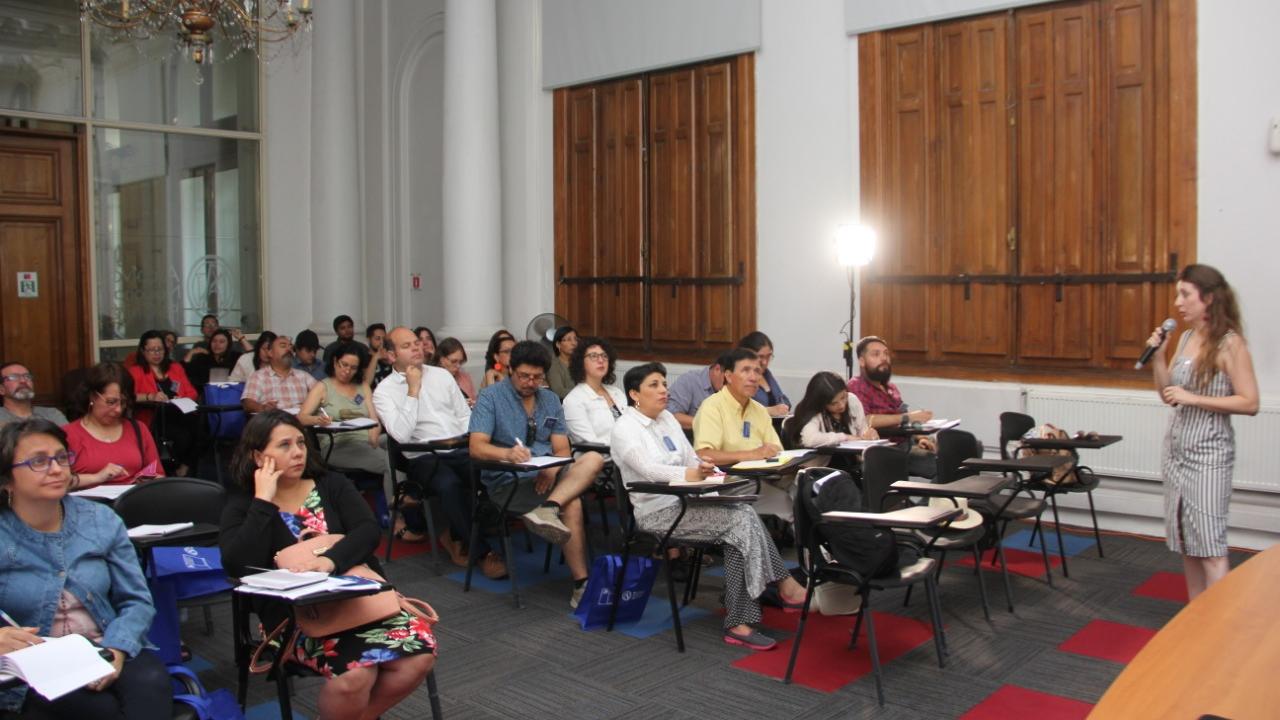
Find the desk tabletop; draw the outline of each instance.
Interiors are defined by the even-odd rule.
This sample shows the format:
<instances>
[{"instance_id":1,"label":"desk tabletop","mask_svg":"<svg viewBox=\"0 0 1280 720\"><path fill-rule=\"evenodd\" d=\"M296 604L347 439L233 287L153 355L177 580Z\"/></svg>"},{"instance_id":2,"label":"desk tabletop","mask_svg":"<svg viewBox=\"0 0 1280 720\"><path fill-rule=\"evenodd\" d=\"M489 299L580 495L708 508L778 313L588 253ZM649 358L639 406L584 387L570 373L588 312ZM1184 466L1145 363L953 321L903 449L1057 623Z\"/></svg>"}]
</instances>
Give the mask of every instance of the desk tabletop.
<instances>
[{"instance_id":1,"label":"desk tabletop","mask_svg":"<svg viewBox=\"0 0 1280 720\"><path fill-rule=\"evenodd\" d=\"M1099 449L1104 448L1123 440L1123 435L1100 435L1095 438L1027 438L1020 441L1023 446L1035 449Z\"/></svg>"},{"instance_id":2,"label":"desk tabletop","mask_svg":"<svg viewBox=\"0 0 1280 720\"><path fill-rule=\"evenodd\" d=\"M139 550L143 550L155 547L173 547L191 545L204 545L218 542L220 530L219 526L211 523L196 523L190 528L165 535L145 536L131 539L132 544Z\"/></svg>"},{"instance_id":3,"label":"desk tabletop","mask_svg":"<svg viewBox=\"0 0 1280 720\"><path fill-rule=\"evenodd\" d=\"M964 478L944 484L914 481L897 481L890 486L891 490L898 490L914 496L931 497L950 497L970 499L984 499L1007 486L1013 481L1009 478L1001 475L978 475Z\"/></svg>"},{"instance_id":4,"label":"desk tabletop","mask_svg":"<svg viewBox=\"0 0 1280 720\"><path fill-rule=\"evenodd\" d=\"M796 468L813 456L815 452L811 450L800 451L784 451L793 454L785 459L779 458L775 461L743 461L724 468L726 472L733 476L753 478L770 477ZM754 465L749 467L742 467L745 462ZM754 466L757 463L769 463L766 465Z\"/></svg>"},{"instance_id":5,"label":"desk tabletop","mask_svg":"<svg viewBox=\"0 0 1280 720\"><path fill-rule=\"evenodd\" d=\"M728 480L722 483L673 484L654 482L634 482L627 485L628 489L635 492L674 495L700 495L708 493L734 489L748 485L752 481L744 480Z\"/></svg>"},{"instance_id":6,"label":"desk tabletop","mask_svg":"<svg viewBox=\"0 0 1280 720\"><path fill-rule=\"evenodd\" d=\"M915 506L894 511L881 513L834 511L822 513L823 523L911 529L922 529L939 526L951 519L960 517L965 512L958 507L948 508L938 508L927 506Z\"/></svg>"},{"instance_id":7,"label":"desk tabletop","mask_svg":"<svg viewBox=\"0 0 1280 720\"><path fill-rule=\"evenodd\" d=\"M963 461L961 467L983 471L1010 472L1022 471L1034 473L1045 473L1073 461L1068 455L1030 455L1014 458L1005 459L999 458L970 458Z\"/></svg>"},{"instance_id":8,"label":"desk tabletop","mask_svg":"<svg viewBox=\"0 0 1280 720\"><path fill-rule=\"evenodd\" d=\"M1237 567L1185 607L1154 636L1111 685L1089 717L1126 719L1139 717L1196 718L1206 714L1235 719L1276 717L1280 707L1280 684L1275 681L1276 668L1280 668L1280 618L1275 611L1275 598L1280 595L1280 546L1274 546Z\"/></svg>"},{"instance_id":9,"label":"desk tabletop","mask_svg":"<svg viewBox=\"0 0 1280 720\"><path fill-rule=\"evenodd\" d=\"M558 457L553 460L549 459L552 456L538 456L549 460L542 464L536 465L493 460L478 460L473 457L471 461L473 467L484 470L514 472L533 472L552 467L557 467L573 463L575 458L569 457Z\"/></svg>"}]
</instances>

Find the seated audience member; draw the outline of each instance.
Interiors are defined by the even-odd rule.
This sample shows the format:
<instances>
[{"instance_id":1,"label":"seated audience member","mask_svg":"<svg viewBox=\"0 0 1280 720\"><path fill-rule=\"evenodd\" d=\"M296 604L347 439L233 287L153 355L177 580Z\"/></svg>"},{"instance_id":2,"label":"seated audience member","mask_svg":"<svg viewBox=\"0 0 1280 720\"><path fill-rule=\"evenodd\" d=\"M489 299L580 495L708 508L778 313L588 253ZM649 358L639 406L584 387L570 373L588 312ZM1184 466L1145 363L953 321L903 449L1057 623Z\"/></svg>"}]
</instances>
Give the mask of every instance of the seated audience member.
<instances>
[{"instance_id":1,"label":"seated audience member","mask_svg":"<svg viewBox=\"0 0 1280 720\"><path fill-rule=\"evenodd\" d=\"M420 326L412 330L418 338L423 348L424 364L433 365L437 350L437 343L433 332L428 327Z\"/></svg>"},{"instance_id":2,"label":"seated audience member","mask_svg":"<svg viewBox=\"0 0 1280 720\"><path fill-rule=\"evenodd\" d=\"M509 378L480 392L470 423L470 456L476 460L522 463L534 456L570 456L570 447L560 402L553 392L543 386L552 360L546 348L537 342L525 341L516 344L511 351L511 373ZM572 464L521 474L514 482L510 473L483 472L481 477L492 499L500 505L510 496L510 509L520 510L532 506L523 516L530 531L554 544L563 545L564 556L574 582L570 605L576 609L588 577L585 535L580 495L590 488L604 465L600 454L589 452L581 455Z\"/></svg>"},{"instance_id":3,"label":"seated audience member","mask_svg":"<svg viewBox=\"0 0 1280 720\"><path fill-rule=\"evenodd\" d=\"M548 374L548 386L562 401L578 382L573 379L570 370L571 357L579 341L576 331L571 326L563 326L556 329L553 336L553 345L555 349L555 356Z\"/></svg>"},{"instance_id":4,"label":"seated audience member","mask_svg":"<svg viewBox=\"0 0 1280 720\"><path fill-rule=\"evenodd\" d=\"M934 416L930 410L909 410L896 385L889 381L892 375L892 356L886 341L876 336L868 336L861 339L856 346L856 352L860 374L848 382L847 389L860 400L871 427L880 429L926 422ZM909 461L909 472L913 475L928 478L936 476L936 447L930 437L921 435L916 437Z\"/></svg>"},{"instance_id":5,"label":"seated audience member","mask_svg":"<svg viewBox=\"0 0 1280 720\"><path fill-rule=\"evenodd\" d=\"M361 381L368 358L355 343L339 346L326 365L326 378L312 386L297 416L303 425L319 425L365 417L378 423L379 417L372 401L372 391ZM363 431L340 432L323 439L333 444L332 451L327 454L327 462L333 466L348 469L355 469L381 476L388 475L386 452L380 448L380 425L374 425Z\"/></svg>"},{"instance_id":6,"label":"seated audience member","mask_svg":"<svg viewBox=\"0 0 1280 720\"><path fill-rule=\"evenodd\" d=\"M211 348L210 344L215 334L220 330L225 330L234 343L230 348L236 355L252 350L252 343L243 334L239 328L233 328L225 329L220 327L217 316L212 314L207 314L202 317L201 326L202 340L197 342L189 349L184 358L184 364L189 364L193 359L201 354L209 352Z\"/></svg>"},{"instance_id":7,"label":"seated audience member","mask_svg":"<svg viewBox=\"0 0 1280 720\"><path fill-rule=\"evenodd\" d=\"M690 506L681 519L672 540L720 541L725 547L724 642L759 650L771 650L776 642L751 626L762 619L758 598L772 588L785 608L800 608L806 591L789 574L771 538L750 504ZM632 406L625 409L612 430L610 442L613 457L625 483L646 482L695 481L714 474L716 466L697 457L673 415L666 408L668 396L664 367L659 363L648 363L629 369L624 378L624 386ZM633 492L631 498L637 524L651 532L665 532L680 512L680 505L674 496Z\"/></svg>"},{"instance_id":8,"label":"seated audience member","mask_svg":"<svg viewBox=\"0 0 1280 720\"><path fill-rule=\"evenodd\" d=\"M275 554L312 534L339 534L344 536L325 552L292 569L341 575L361 563L382 574L375 553L381 531L368 505L347 478L324 470L298 419L280 410L270 410L250 418L231 461L232 476L240 491L230 494L222 514L220 541L223 565L230 576L241 577L275 565ZM402 610L386 618L327 637L308 637L300 633L294 647L285 649L297 661L325 677L317 702L318 716L330 720L378 718L419 687L434 664L436 644L428 623ZM290 615L287 603L256 595L248 601L265 628L273 628Z\"/></svg>"},{"instance_id":9,"label":"seated audience member","mask_svg":"<svg viewBox=\"0 0 1280 720\"><path fill-rule=\"evenodd\" d=\"M64 426L69 447L75 454L73 470L79 479L78 490L102 484L130 484L140 478L160 476L163 472L154 438L146 425L138 422L132 416L134 389L131 375L120 364L107 362L91 367L73 394L72 406L87 409L84 415Z\"/></svg>"},{"instance_id":10,"label":"seated audience member","mask_svg":"<svg viewBox=\"0 0 1280 720\"><path fill-rule=\"evenodd\" d=\"M786 416L790 410L791 401L783 391L771 372L769 366L774 355L773 344L767 335L759 331L753 331L741 339L739 345L755 352L761 368L762 378L760 385L753 398L766 408L771 416Z\"/></svg>"},{"instance_id":11,"label":"seated audience member","mask_svg":"<svg viewBox=\"0 0 1280 720\"><path fill-rule=\"evenodd\" d=\"M365 376L365 383L373 387L391 372L391 362L387 359L384 350L386 338L386 326L382 323L375 323L368 326L366 330L366 341L372 361L367 366Z\"/></svg>"},{"instance_id":12,"label":"seated audience member","mask_svg":"<svg viewBox=\"0 0 1280 720\"><path fill-rule=\"evenodd\" d=\"M334 318L332 325L337 339L325 347L322 360L325 364L328 362L333 351L342 343L349 343L354 342L363 346L362 344L355 340L355 331L354 320L348 315L343 314Z\"/></svg>"},{"instance_id":13,"label":"seated audience member","mask_svg":"<svg viewBox=\"0 0 1280 720\"><path fill-rule=\"evenodd\" d=\"M294 354L293 367L303 371L318 381L324 380L328 376L327 369L332 358L332 354L326 351L324 362L318 357L320 345L318 337L314 331L308 330L303 330L298 335L294 344Z\"/></svg>"},{"instance_id":14,"label":"seated audience member","mask_svg":"<svg viewBox=\"0 0 1280 720\"><path fill-rule=\"evenodd\" d=\"M471 377L464 368L465 364L469 359L462 343L454 337L447 337L438 346L434 364L448 371L457 383L461 391L467 399L469 406L473 406L477 392Z\"/></svg>"},{"instance_id":15,"label":"seated audience member","mask_svg":"<svg viewBox=\"0 0 1280 720\"><path fill-rule=\"evenodd\" d=\"M168 402L175 398L186 398L194 401L197 397L196 389L187 376L181 364L171 359L166 353L161 331L152 330L142 333L137 351L142 362L128 369L133 380L136 402L162 403L158 408L140 407L135 414L137 421L152 429L153 433L172 443L172 456L179 464L175 471L176 475L185 476L188 469L196 463L198 453L197 442L200 418L193 414L186 414Z\"/></svg>"},{"instance_id":16,"label":"seated audience member","mask_svg":"<svg viewBox=\"0 0 1280 720\"><path fill-rule=\"evenodd\" d=\"M34 383L34 376L26 366L19 362L3 362L0 366L0 426L13 421L34 417L46 419L59 425L64 425L67 421L62 412L53 407L37 406L33 404L35 396Z\"/></svg>"},{"instance_id":17,"label":"seated audience member","mask_svg":"<svg viewBox=\"0 0 1280 720\"><path fill-rule=\"evenodd\" d=\"M253 373L270 362L271 347L278 335L270 331L263 331L256 340L251 350L241 355L238 359L228 379L231 383L245 383Z\"/></svg>"},{"instance_id":18,"label":"seated audience member","mask_svg":"<svg viewBox=\"0 0 1280 720\"><path fill-rule=\"evenodd\" d=\"M378 368L372 375L370 382L370 386L371 390L375 390L377 386L393 372L393 351L389 339L384 339L383 346L377 353L379 360Z\"/></svg>"},{"instance_id":19,"label":"seated audience member","mask_svg":"<svg viewBox=\"0 0 1280 720\"><path fill-rule=\"evenodd\" d=\"M740 461L772 458L781 451L782 445L766 409L753 398L761 381L760 365L753 351L738 347L722 356L724 381L722 389L702 403L694 419L694 447L700 457L721 467L728 467ZM775 515L789 523L792 517L791 501L784 489L791 484L791 476L761 483L759 501L755 506L758 513Z\"/></svg>"},{"instance_id":20,"label":"seated audience member","mask_svg":"<svg viewBox=\"0 0 1280 720\"><path fill-rule=\"evenodd\" d=\"M510 353L516 342L513 336L503 328L492 335L488 344L485 356L485 370L481 384L481 389L501 382L509 376Z\"/></svg>"},{"instance_id":21,"label":"seated audience member","mask_svg":"<svg viewBox=\"0 0 1280 720\"><path fill-rule=\"evenodd\" d=\"M186 363L187 376L198 392L202 392L205 385L209 383L214 369L226 370L226 377L234 369L239 358L238 344L234 343L229 330L218 328L208 340L208 349L197 353Z\"/></svg>"},{"instance_id":22,"label":"seated audience member","mask_svg":"<svg viewBox=\"0 0 1280 720\"><path fill-rule=\"evenodd\" d=\"M240 402L247 412L257 413L272 409L293 409L301 407L311 389L317 383L310 374L293 367L293 352L291 340L286 336L278 336L270 346L270 361L258 369L247 382Z\"/></svg>"},{"instance_id":23,"label":"seated audience member","mask_svg":"<svg viewBox=\"0 0 1280 720\"><path fill-rule=\"evenodd\" d=\"M834 373L823 371L814 375L808 384L805 395L795 409L794 415L784 423L783 436L788 447L799 448L819 448L853 440L873 440L879 437L875 429L868 424L860 402L857 397L847 391L844 380ZM851 469L857 464L855 458L840 456L835 463L844 469ZM831 459L824 456L822 464Z\"/></svg>"},{"instance_id":24,"label":"seated audience member","mask_svg":"<svg viewBox=\"0 0 1280 720\"><path fill-rule=\"evenodd\" d=\"M388 432L397 442L407 443L461 436L467 432L471 418L470 407L454 379L443 369L425 364L420 340L406 327L396 327L386 339L393 352L393 372L375 390L373 401ZM470 473L469 458L462 454L405 453L410 459L410 487L425 487L439 497L449 526L439 539L455 564L466 566L471 550L464 545L470 538L472 523L472 506L469 481ZM498 578L506 575L505 565L481 537L478 566L487 577ZM412 512L406 512L406 535L425 531L425 523Z\"/></svg>"},{"instance_id":25,"label":"seated audience member","mask_svg":"<svg viewBox=\"0 0 1280 720\"><path fill-rule=\"evenodd\" d=\"M0 712L19 712L22 717L49 718L168 720L172 713L172 691L167 669L157 654L144 648L155 611L144 574L122 521L109 507L97 502L71 496L73 455L62 430L45 419L15 421L0 430L0 544L8 548L9 560L0 564L0 606L19 626L0 630L0 653L39 643L41 638L80 634L111 653L112 674L50 702L23 687L0 692Z\"/></svg>"},{"instance_id":26,"label":"seated audience member","mask_svg":"<svg viewBox=\"0 0 1280 720\"><path fill-rule=\"evenodd\" d=\"M165 349L165 357L177 362L181 362L175 357L175 352L178 340L178 336L176 332L169 330L165 330L162 337Z\"/></svg>"},{"instance_id":27,"label":"seated audience member","mask_svg":"<svg viewBox=\"0 0 1280 720\"><path fill-rule=\"evenodd\" d=\"M688 371L675 380L670 389L668 409L685 430L692 430L694 418L703 401L719 391L723 386L723 356L705 368Z\"/></svg>"},{"instance_id":28,"label":"seated audience member","mask_svg":"<svg viewBox=\"0 0 1280 720\"><path fill-rule=\"evenodd\" d=\"M571 441L607 445L615 422L626 405L626 396L615 385L616 354L608 341L597 337L581 339L572 355L569 370L576 384L563 400L563 411Z\"/></svg>"}]
</instances>

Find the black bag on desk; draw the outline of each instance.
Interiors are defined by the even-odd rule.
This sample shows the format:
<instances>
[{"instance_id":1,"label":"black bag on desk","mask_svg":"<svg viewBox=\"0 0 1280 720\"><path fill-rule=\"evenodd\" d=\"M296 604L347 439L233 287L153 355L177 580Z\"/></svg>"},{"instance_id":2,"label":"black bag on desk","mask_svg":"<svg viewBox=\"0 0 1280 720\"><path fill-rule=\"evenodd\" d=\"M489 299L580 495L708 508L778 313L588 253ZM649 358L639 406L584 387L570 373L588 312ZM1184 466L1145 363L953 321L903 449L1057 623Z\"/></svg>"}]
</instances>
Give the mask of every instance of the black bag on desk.
<instances>
[{"instance_id":1,"label":"black bag on desk","mask_svg":"<svg viewBox=\"0 0 1280 720\"><path fill-rule=\"evenodd\" d=\"M896 541L892 530L883 528L827 525L820 529L833 558L841 565L857 572L866 579L895 570L898 564L898 553ZM836 474L814 485L815 495L807 499L811 504L810 511L816 519L823 512L836 511L860 512L864 510L861 491L847 475Z\"/></svg>"}]
</instances>

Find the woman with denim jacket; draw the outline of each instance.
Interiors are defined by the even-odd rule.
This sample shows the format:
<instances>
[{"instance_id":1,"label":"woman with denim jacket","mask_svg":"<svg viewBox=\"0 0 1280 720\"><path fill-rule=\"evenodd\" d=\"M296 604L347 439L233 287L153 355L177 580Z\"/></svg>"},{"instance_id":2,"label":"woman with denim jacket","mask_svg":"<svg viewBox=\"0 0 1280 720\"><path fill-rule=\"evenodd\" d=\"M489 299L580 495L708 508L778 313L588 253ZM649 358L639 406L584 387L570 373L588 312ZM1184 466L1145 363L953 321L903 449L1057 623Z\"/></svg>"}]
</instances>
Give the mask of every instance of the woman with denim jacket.
<instances>
[{"instance_id":1,"label":"woman with denim jacket","mask_svg":"<svg viewBox=\"0 0 1280 720\"><path fill-rule=\"evenodd\" d=\"M77 481L70 469L75 459L60 428L44 419L31 419L9 424L0 430L0 607L22 627L0 631L0 651L40 642L40 636L82 635L111 652L113 674L51 702L22 688L0 692L0 711L20 712L23 717L157 719L171 717L172 691L166 668L157 655L145 648L146 636L155 613L148 587L123 523L108 506L66 495Z\"/></svg>"}]
</instances>

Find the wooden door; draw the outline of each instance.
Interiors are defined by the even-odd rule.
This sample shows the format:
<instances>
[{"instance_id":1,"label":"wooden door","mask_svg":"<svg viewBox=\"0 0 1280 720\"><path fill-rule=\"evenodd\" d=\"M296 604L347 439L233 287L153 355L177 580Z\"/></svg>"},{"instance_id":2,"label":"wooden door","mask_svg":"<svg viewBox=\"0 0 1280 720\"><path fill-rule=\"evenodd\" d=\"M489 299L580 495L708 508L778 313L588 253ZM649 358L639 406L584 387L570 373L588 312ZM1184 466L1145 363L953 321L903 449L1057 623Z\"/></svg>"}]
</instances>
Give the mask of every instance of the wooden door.
<instances>
[{"instance_id":1,"label":"wooden door","mask_svg":"<svg viewBox=\"0 0 1280 720\"><path fill-rule=\"evenodd\" d=\"M0 359L25 363L36 376L37 404L54 403L63 374L93 361L89 323L87 251L80 218L82 206L78 141L77 137L0 131Z\"/></svg>"}]
</instances>

